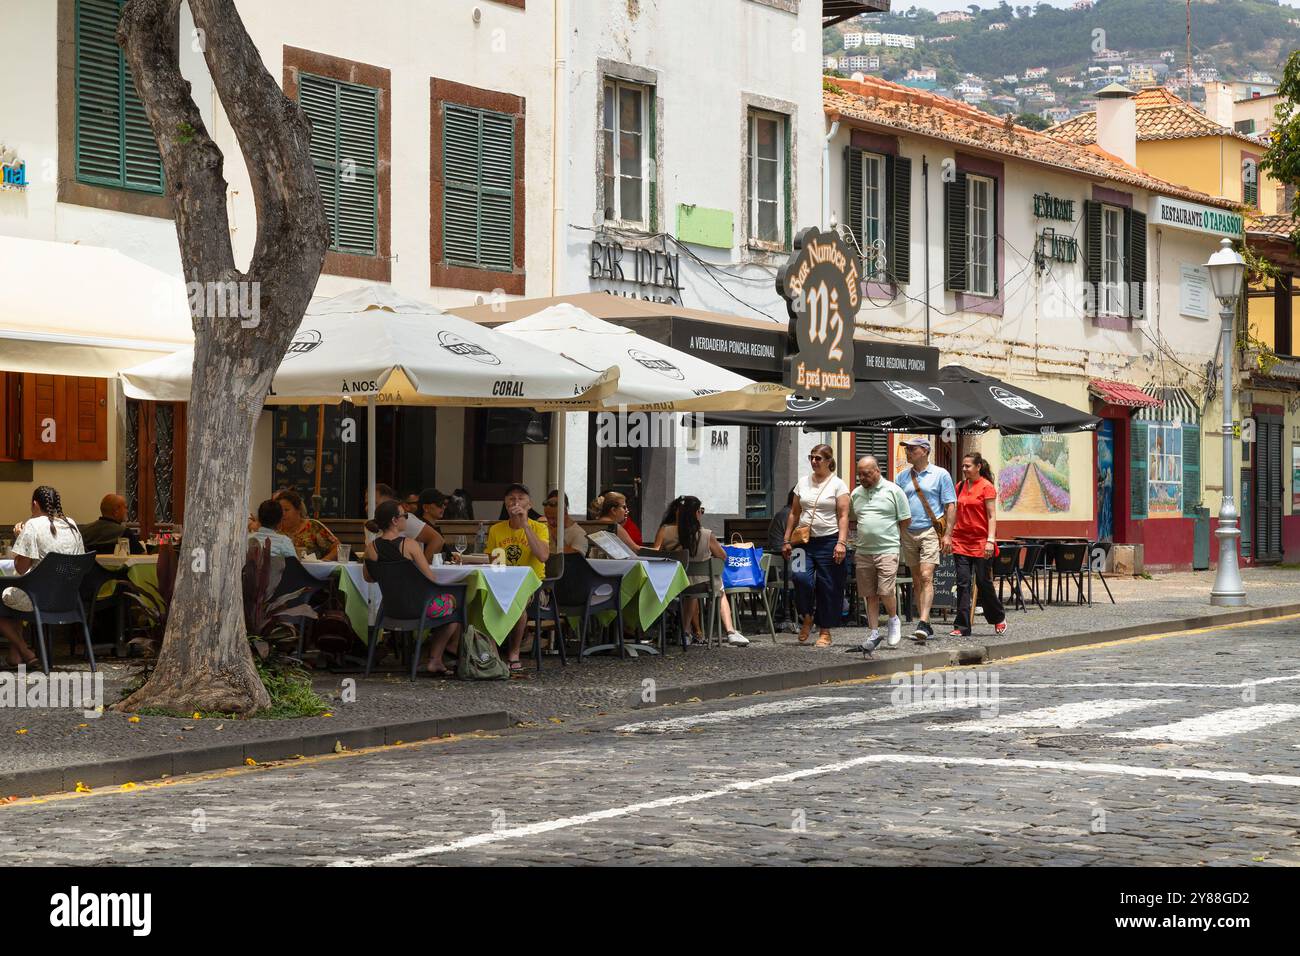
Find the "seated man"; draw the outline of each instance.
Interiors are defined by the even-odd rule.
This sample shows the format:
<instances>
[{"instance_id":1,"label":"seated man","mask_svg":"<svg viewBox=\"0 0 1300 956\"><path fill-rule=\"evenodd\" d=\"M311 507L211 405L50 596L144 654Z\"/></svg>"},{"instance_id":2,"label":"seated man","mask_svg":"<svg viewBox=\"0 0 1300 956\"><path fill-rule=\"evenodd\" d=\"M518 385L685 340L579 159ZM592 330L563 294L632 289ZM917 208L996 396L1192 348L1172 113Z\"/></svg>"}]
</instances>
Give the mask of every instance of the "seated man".
<instances>
[{"instance_id":1,"label":"seated man","mask_svg":"<svg viewBox=\"0 0 1300 956\"><path fill-rule=\"evenodd\" d=\"M105 555L112 554L120 538L128 538L130 554L143 554L145 550L136 531L127 528L125 524L127 516L127 501L122 495L110 493L100 501L100 518L80 528L86 551Z\"/></svg>"},{"instance_id":2,"label":"seated man","mask_svg":"<svg viewBox=\"0 0 1300 956\"><path fill-rule=\"evenodd\" d=\"M297 557L293 542L289 537L278 530L283 518L283 511L278 501L271 499L263 501L258 507L257 514L258 528L249 535L249 542L260 545L269 540L271 547L270 552L273 557Z\"/></svg>"},{"instance_id":3,"label":"seated man","mask_svg":"<svg viewBox=\"0 0 1300 956\"><path fill-rule=\"evenodd\" d=\"M490 526L486 541L486 549L492 563L503 563L513 566L530 566L540 579L545 576L544 565L550 554L547 523L528 518L531 505L530 494L527 488L521 484L512 484L506 491L504 502L507 518ZM521 614L507 641L506 658L511 671L516 671L522 668L519 658L523 635L528 622L526 614Z\"/></svg>"}]
</instances>

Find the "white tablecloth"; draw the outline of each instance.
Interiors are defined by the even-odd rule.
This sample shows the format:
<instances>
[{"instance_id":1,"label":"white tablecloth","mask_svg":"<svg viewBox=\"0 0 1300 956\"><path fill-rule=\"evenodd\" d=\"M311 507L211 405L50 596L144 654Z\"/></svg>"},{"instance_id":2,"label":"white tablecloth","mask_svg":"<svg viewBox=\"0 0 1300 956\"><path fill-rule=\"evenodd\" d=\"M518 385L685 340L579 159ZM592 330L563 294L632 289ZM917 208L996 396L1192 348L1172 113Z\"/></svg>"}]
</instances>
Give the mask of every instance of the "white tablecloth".
<instances>
[{"instance_id":1,"label":"white tablecloth","mask_svg":"<svg viewBox=\"0 0 1300 956\"><path fill-rule=\"evenodd\" d=\"M680 566L679 562L669 559L644 558L632 559L589 559L588 563L598 572L604 574L626 574L636 565L644 565L649 581L659 601L663 601Z\"/></svg>"},{"instance_id":2,"label":"white tablecloth","mask_svg":"<svg viewBox=\"0 0 1300 956\"><path fill-rule=\"evenodd\" d=\"M513 604L520 589L526 583L529 567L490 565L467 566L444 565L433 567L433 577L437 583L449 585L465 583L466 579L477 572L482 572L482 577L489 591L502 610L509 609ZM370 612L370 623L374 623L376 612L380 602L379 585L364 580L362 564L351 562L306 561L302 564L312 575L323 581L341 566L358 591L366 597Z\"/></svg>"}]
</instances>

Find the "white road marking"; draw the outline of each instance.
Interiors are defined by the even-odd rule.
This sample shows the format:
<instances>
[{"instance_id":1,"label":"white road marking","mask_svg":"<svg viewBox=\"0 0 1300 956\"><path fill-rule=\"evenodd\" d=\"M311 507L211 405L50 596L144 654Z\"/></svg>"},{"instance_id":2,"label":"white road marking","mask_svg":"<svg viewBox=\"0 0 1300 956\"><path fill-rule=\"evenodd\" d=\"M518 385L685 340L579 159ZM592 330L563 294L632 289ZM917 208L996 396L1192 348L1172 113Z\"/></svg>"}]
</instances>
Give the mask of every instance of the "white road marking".
<instances>
[{"instance_id":1,"label":"white road marking","mask_svg":"<svg viewBox=\"0 0 1300 956\"><path fill-rule=\"evenodd\" d=\"M1121 733L1114 736L1132 739L1152 739L1188 742L1198 742L1260 729L1281 722L1300 719L1300 705L1284 704L1269 704L1225 710L1171 723Z\"/></svg>"},{"instance_id":2,"label":"white road marking","mask_svg":"<svg viewBox=\"0 0 1300 956\"><path fill-rule=\"evenodd\" d=\"M915 715L937 713L963 709L994 708L1015 698L1003 698L982 700L976 695L953 698L941 698L933 700L923 700L813 720L801 725L809 729L832 728L845 728L864 724L896 720Z\"/></svg>"},{"instance_id":3,"label":"white road marking","mask_svg":"<svg viewBox=\"0 0 1300 956\"><path fill-rule=\"evenodd\" d=\"M1234 683L1157 682L1106 682L1062 683L999 683L999 687L1026 688L1076 688L1099 689L1124 688L1171 688L1244 689L1250 687L1300 680L1300 673L1278 676L1254 680L1246 680ZM996 662L985 666L996 666Z\"/></svg>"},{"instance_id":4,"label":"white road marking","mask_svg":"<svg viewBox=\"0 0 1300 956\"><path fill-rule=\"evenodd\" d=\"M790 700L781 700L721 711L714 711L699 715L638 722L619 726L612 729L618 733L666 733L698 726L776 714L785 714L845 702L858 703L859 697L801 697Z\"/></svg>"},{"instance_id":5,"label":"white road marking","mask_svg":"<svg viewBox=\"0 0 1300 956\"><path fill-rule=\"evenodd\" d=\"M1005 715L993 718L943 725L933 725L926 729L933 729L993 733L1025 728L1073 728L1092 721L1105 719L1140 709L1178 702L1174 699L1101 699L1080 701Z\"/></svg>"},{"instance_id":6,"label":"white road marking","mask_svg":"<svg viewBox=\"0 0 1300 956\"><path fill-rule=\"evenodd\" d=\"M341 859L331 862L331 866L369 866L401 863L627 816L646 811L690 804L731 794L823 775L838 773L865 765L916 764L983 767L993 770L1044 770L1060 772L1103 774L1139 777L1245 783L1254 786L1270 785L1300 788L1300 776L1192 769L1173 769L1071 761L933 756L897 754L870 755L754 780L740 781L713 790L674 796L478 834L447 843L397 852L374 858Z\"/></svg>"}]
</instances>

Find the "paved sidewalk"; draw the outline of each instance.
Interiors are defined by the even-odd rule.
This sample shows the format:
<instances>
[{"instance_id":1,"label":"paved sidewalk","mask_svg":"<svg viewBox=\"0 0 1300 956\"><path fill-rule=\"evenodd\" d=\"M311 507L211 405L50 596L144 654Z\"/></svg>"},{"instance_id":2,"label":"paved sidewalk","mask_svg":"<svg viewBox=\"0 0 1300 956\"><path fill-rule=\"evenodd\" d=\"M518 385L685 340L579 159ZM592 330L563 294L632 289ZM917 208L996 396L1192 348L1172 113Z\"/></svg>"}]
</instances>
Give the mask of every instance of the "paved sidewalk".
<instances>
[{"instance_id":1,"label":"paved sidewalk","mask_svg":"<svg viewBox=\"0 0 1300 956\"><path fill-rule=\"evenodd\" d=\"M342 735L360 728L495 713L478 726L563 724L596 716L629 712L652 693L658 703L689 699L695 685L766 678L798 685L799 674L863 661L863 655L845 652L864 638L864 629L837 630L833 647L822 649L799 645L794 634L780 633L774 646L765 631L747 620L742 627L753 642L748 648L692 649L686 654L673 647L665 658L644 656L632 661L600 656L561 669L558 657L545 657L540 676L529 661L523 673L509 682L470 683L425 679L412 683L396 673L364 679L357 675L322 674L315 683L319 692L334 702L333 716L293 721L145 718L133 723L117 712L89 719L79 711L0 707L0 792L14 773L218 747L248 747L278 738ZM1145 625L1157 633L1163 623L1232 611L1209 606L1212 572L1189 573L1110 581L1117 604L1111 605L1098 584L1093 595L1106 603L1010 612L1008 632L999 638L981 619L972 637L963 641L942 636L922 648L905 639L897 650L879 649L873 658L903 671L925 657L929 667L960 646L995 646ZM1252 608L1300 602L1300 570L1248 569L1243 573ZM132 669L110 661L104 664L106 702L117 700ZM355 702L342 702L346 680L355 680ZM716 686L698 691L706 696L727 696ZM936 632L945 636L948 627L936 620ZM470 729L473 720L451 729Z\"/></svg>"}]
</instances>

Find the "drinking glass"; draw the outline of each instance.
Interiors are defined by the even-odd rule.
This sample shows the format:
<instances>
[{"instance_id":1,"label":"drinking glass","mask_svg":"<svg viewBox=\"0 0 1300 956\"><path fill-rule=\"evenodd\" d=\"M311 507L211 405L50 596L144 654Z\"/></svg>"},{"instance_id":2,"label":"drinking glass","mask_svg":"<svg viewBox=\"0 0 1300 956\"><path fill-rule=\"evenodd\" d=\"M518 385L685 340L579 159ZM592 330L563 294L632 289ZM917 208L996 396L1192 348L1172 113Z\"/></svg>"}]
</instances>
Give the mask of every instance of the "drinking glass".
<instances>
[{"instance_id":1,"label":"drinking glass","mask_svg":"<svg viewBox=\"0 0 1300 956\"><path fill-rule=\"evenodd\" d=\"M468 545L466 536L460 535L456 537L453 547L458 555L462 555L466 550Z\"/></svg>"}]
</instances>

